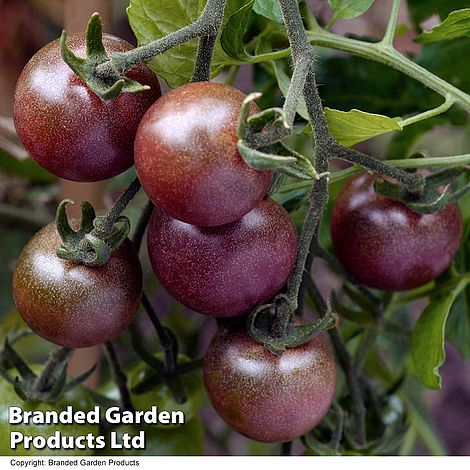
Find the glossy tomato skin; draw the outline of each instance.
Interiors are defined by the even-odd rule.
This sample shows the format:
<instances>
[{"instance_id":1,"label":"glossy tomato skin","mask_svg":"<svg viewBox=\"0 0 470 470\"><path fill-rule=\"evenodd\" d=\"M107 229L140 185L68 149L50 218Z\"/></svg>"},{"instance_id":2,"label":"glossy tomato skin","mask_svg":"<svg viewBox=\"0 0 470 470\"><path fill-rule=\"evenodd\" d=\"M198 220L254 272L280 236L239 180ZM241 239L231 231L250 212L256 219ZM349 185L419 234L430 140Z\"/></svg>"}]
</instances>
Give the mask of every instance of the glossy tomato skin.
<instances>
[{"instance_id":1,"label":"glossy tomato skin","mask_svg":"<svg viewBox=\"0 0 470 470\"><path fill-rule=\"evenodd\" d=\"M401 291L415 288L433 280L449 266L459 247L462 234L462 220L458 206L452 203L439 213L421 214L413 212L402 203L382 196L376 193L373 187L375 176L364 174L353 178L345 185L334 204L331 222L331 231L334 250L339 260L358 281L370 287L386 291Z\"/></svg>"},{"instance_id":2,"label":"glossy tomato skin","mask_svg":"<svg viewBox=\"0 0 470 470\"><path fill-rule=\"evenodd\" d=\"M168 92L151 107L143 118L136 135L135 146L135 163L138 176L146 193L154 203L172 217L197 226L214 226L230 223L243 217L264 197L270 184L271 172L253 169L244 162L237 149L238 138L236 132L240 111L245 95L231 86L209 82L201 82L184 85ZM258 107L252 105L252 114L258 111Z\"/></svg>"},{"instance_id":3,"label":"glossy tomato skin","mask_svg":"<svg viewBox=\"0 0 470 470\"><path fill-rule=\"evenodd\" d=\"M24 435L50 437L58 430L64 436L86 436L90 433L95 436L99 436L99 426L92 424L79 425L75 424L70 425L60 424L56 425L22 424L9 424L8 408L15 405L25 411L64 411L69 404L73 407L74 411L82 410L86 412L92 409L94 404L88 392L82 387L76 387L67 393L58 401L52 404L34 401L23 401L15 392L13 386L4 379L0 377L0 455L34 456L59 455L90 455L94 453L94 449L52 449L48 448L40 449L32 447L28 449L21 443L14 449L10 449L10 432L20 432ZM33 372L39 373L42 367L32 365ZM14 371L9 372L15 377Z\"/></svg>"},{"instance_id":4,"label":"glossy tomato skin","mask_svg":"<svg viewBox=\"0 0 470 470\"><path fill-rule=\"evenodd\" d=\"M212 340L204 359L203 373L206 390L211 401L218 414L235 430L245 436L261 442L285 442L301 436L318 424L327 413L332 403L336 385L336 370L334 358L326 336L322 334L313 338L308 342L295 348L288 349L280 356L274 355L250 337L244 329L231 327L219 331Z\"/></svg>"},{"instance_id":5,"label":"glossy tomato skin","mask_svg":"<svg viewBox=\"0 0 470 470\"><path fill-rule=\"evenodd\" d=\"M90 90L86 86L61 58L58 40L45 46L34 55L24 69L16 85L13 108L15 125L19 138L26 149L39 164L53 174L69 180L85 182L103 180L121 173L133 165L133 143L139 122L149 107L161 94L157 78L147 67L140 65L132 69L127 76L151 87L150 90L137 93L125 93L110 101L104 101ZM110 35L104 35L103 40L107 53L128 51L133 48L130 43ZM85 53L85 38L83 33L69 36L66 43L74 53L83 57Z\"/></svg>"},{"instance_id":6,"label":"glossy tomato skin","mask_svg":"<svg viewBox=\"0 0 470 470\"><path fill-rule=\"evenodd\" d=\"M203 403L205 395L200 370L194 370L194 371L181 375L180 379L185 391L187 399L185 403L181 404L177 403L169 386L164 382L159 383L156 387L149 391L138 395L132 393L132 402L137 410L148 410L153 406L157 406L159 411L182 411L185 416L185 424L196 417ZM155 374L155 370L151 368L147 364L142 362L129 374L129 386L132 389L144 380ZM181 425L165 425L159 424L151 426L162 429L173 429L177 427L181 428ZM180 364L189 362L189 358L182 354L178 354L178 361ZM155 356L163 362L164 356L161 352Z\"/></svg>"},{"instance_id":7,"label":"glossy tomato skin","mask_svg":"<svg viewBox=\"0 0 470 470\"><path fill-rule=\"evenodd\" d=\"M137 254L129 241L125 241L111 256L107 263L98 267L89 267L69 262L58 258L55 251L61 241L54 224L49 224L39 231L26 246L20 256L13 275L13 294L18 311L28 325L34 332L53 343L72 348L86 347L103 343L117 336L128 326L138 309L142 292L142 270Z\"/></svg>"},{"instance_id":8,"label":"glossy tomato skin","mask_svg":"<svg viewBox=\"0 0 470 470\"><path fill-rule=\"evenodd\" d=\"M150 260L155 273L162 284L174 298L191 309L210 316L225 317L237 316L248 312L254 307L267 301L281 289L291 272L295 263L297 250L297 235L288 213L278 204L272 200L268 199L262 201L250 212L237 222L217 227L197 227L177 220L158 210L154 211L149 225L148 236L148 247Z\"/></svg>"}]
</instances>

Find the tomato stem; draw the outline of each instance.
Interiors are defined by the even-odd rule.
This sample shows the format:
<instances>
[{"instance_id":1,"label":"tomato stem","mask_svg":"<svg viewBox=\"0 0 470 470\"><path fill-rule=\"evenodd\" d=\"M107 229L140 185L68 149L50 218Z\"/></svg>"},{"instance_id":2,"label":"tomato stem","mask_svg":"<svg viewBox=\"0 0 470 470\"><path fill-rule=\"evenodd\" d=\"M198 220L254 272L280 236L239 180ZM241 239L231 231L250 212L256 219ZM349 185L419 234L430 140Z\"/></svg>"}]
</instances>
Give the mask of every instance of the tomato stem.
<instances>
[{"instance_id":1,"label":"tomato stem","mask_svg":"<svg viewBox=\"0 0 470 470\"><path fill-rule=\"evenodd\" d=\"M147 61L157 55L161 54L170 49L185 43L196 38L204 38L200 43L197 56L198 60L195 69L193 81L207 80L208 74L210 71L210 62L216 38L221 27L226 3L226 0L208 0L199 18L191 24L157 40L127 52L112 54L110 60L102 63L96 67L96 72L100 77L104 78L112 76L116 73L123 74L139 63Z\"/></svg>"},{"instance_id":2,"label":"tomato stem","mask_svg":"<svg viewBox=\"0 0 470 470\"><path fill-rule=\"evenodd\" d=\"M120 396L120 399L123 410L128 411L135 411L135 409L132 402L131 395L127 386L127 377L120 363L114 348L111 342L106 342L105 345L109 362L111 365L111 367L113 378L118 388Z\"/></svg>"},{"instance_id":3,"label":"tomato stem","mask_svg":"<svg viewBox=\"0 0 470 470\"><path fill-rule=\"evenodd\" d=\"M187 401L186 394L180 379L178 368L178 343L176 337L171 330L162 325L149 300L145 293L143 293L141 302L150 320L155 328L164 352L164 366L165 378L174 395L176 402L181 404Z\"/></svg>"},{"instance_id":4,"label":"tomato stem","mask_svg":"<svg viewBox=\"0 0 470 470\"><path fill-rule=\"evenodd\" d=\"M141 214L138 220L132 237L132 241L137 252L139 253L145 231L146 229L153 211L154 207L153 203L149 200L143 209Z\"/></svg>"},{"instance_id":5,"label":"tomato stem","mask_svg":"<svg viewBox=\"0 0 470 470\"><path fill-rule=\"evenodd\" d=\"M69 359L72 353L72 348L61 347L53 350L50 354L40 375L36 379L32 387L31 393L33 397L38 398L45 396L49 392L51 391L54 385L54 375L58 367Z\"/></svg>"}]
</instances>

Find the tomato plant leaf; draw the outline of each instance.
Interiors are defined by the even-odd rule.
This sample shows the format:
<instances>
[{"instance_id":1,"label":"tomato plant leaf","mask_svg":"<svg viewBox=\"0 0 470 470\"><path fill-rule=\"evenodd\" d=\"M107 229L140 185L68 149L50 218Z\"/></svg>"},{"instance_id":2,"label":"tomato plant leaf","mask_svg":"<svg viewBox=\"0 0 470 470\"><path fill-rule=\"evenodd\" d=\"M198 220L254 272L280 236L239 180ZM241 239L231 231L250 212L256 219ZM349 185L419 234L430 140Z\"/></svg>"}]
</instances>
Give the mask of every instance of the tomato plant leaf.
<instances>
[{"instance_id":1,"label":"tomato plant leaf","mask_svg":"<svg viewBox=\"0 0 470 470\"><path fill-rule=\"evenodd\" d=\"M254 4L254 0L251 0L246 3L229 18L223 29L220 39L220 44L224 52L231 58L242 62L249 57L244 47L243 40L249 18Z\"/></svg>"},{"instance_id":2,"label":"tomato plant leaf","mask_svg":"<svg viewBox=\"0 0 470 470\"><path fill-rule=\"evenodd\" d=\"M438 371L439 367L443 364L445 359L444 341L446 322L456 295L453 291L439 298L432 298L430 304L424 311L417 323L412 334L412 357L416 373L422 384L431 389L441 389L441 377Z\"/></svg>"},{"instance_id":3,"label":"tomato plant leaf","mask_svg":"<svg viewBox=\"0 0 470 470\"><path fill-rule=\"evenodd\" d=\"M256 0L253 6L253 10L257 13L279 24L283 24L283 18L282 13L280 7L279 0Z\"/></svg>"},{"instance_id":4,"label":"tomato plant leaf","mask_svg":"<svg viewBox=\"0 0 470 470\"><path fill-rule=\"evenodd\" d=\"M21 160L12 155L8 152L0 148L0 170L1 170L9 174L21 176L31 181L39 183L50 183L56 181L56 177L44 169L37 163L29 157L23 160Z\"/></svg>"},{"instance_id":5,"label":"tomato plant leaf","mask_svg":"<svg viewBox=\"0 0 470 470\"><path fill-rule=\"evenodd\" d=\"M333 10L335 18L343 19L347 19L354 18L361 15L367 11L371 7L375 0L328 0L329 6Z\"/></svg>"},{"instance_id":6,"label":"tomato plant leaf","mask_svg":"<svg viewBox=\"0 0 470 470\"><path fill-rule=\"evenodd\" d=\"M428 43L438 41L453 39L464 36L470 36L470 8L468 8L451 12L447 18L441 23L435 26L429 31L425 31L418 36L415 40L421 43Z\"/></svg>"},{"instance_id":7,"label":"tomato plant leaf","mask_svg":"<svg viewBox=\"0 0 470 470\"><path fill-rule=\"evenodd\" d=\"M201 1L177 0L162 0L158 2L146 0L131 0L127 10L130 25L138 40L139 46L147 44L192 23L201 14L204 5ZM170 87L177 87L189 81L193 73L195 52L197 48L197 38L169 50L162 54L151 59L148 63L149 67L166 81Z\"/></svg>"},{"instance_id":8,"label":"tomato plant leaf","mask_svg":"<svg viewBox=\"0 0 470 470\"><path fill-rule=\"evenodd\" d=\"M444 2L441 0L407 0L408 11L414 23L419 31L419 25L420 23L433 15L437 15L442 19L446 18L452 11L470 7L470 0L447 0Z\"/></svg>"},{"instance_id":9,"label":"tomato plant leaf","mask_svg":"<svg viewBox=\"0 0 470 470\"><path fill-rule=\"evenodd\" d=\"M393 131L401 131L402 129L397 120L382 115L369 113L355 109L353 109L347 112L328 108L324 108L329 128L331 133L337 141L346 146L350 146L376 136Z\"/></svg>"}]
</instances>

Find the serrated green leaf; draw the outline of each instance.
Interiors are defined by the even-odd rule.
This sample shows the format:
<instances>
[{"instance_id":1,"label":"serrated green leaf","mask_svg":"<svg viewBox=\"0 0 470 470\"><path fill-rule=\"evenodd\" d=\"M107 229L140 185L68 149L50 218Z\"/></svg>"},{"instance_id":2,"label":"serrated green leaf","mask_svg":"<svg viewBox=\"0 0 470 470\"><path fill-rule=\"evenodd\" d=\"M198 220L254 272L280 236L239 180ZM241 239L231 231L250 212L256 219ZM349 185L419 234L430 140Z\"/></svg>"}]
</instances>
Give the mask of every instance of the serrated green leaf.
<instances>
[{"instance_id":1,"label":"serrated green leaf","mask_svg":"<svg viewBox=\"0 0 470 470\"><path fill-rule=\"evenodd\" d=\"M238 61L243 61L249 57L244 47L243 39L251 12L254 4L254 0L249 0L229 18L223 29L220 40L220 44L224 52L230 57Z\"/></svg>"},{"instance_id":2,"label":"serrated green leaf","mask_svg":"<svg viewBox=\"0 0 470 470\"><path fill-rule=\"evenodd\" d=\"M163 37L194 22L200 15L205 5L206 0L161 0L157 2L153 0L131 0L127 12L131 27L138 40L139 45L144 45ZM148 63L149 67L166 81L169 86L173 88L189 82L193 73L195 56L199 39L195 39L176 47L172 48L164 53L153 58ZM240 61L232 57L225 52L218 39L215 48L211 75L216 76L224 66L242 63ZM255 0L231 0L226 6L222 29L222 35L226 26L231 28L235 25L229 21L239 10L248 4L252 4ZM241 31L247 24L238 25Z\"/></svg>"},{"instance_id":3,"label":"serrated green leaf","mask_svg":"<svg viewBox=\"0 0 470 470\"><path fill-rule=\"evenodd\" d=\"M441 23L433 27L431 31L425 31L416 38L416 41L422 43L427 43L445 40L449 40L465 36L470 36L470 8L463 9L451 12L447 18Z\"/></svg>"},{"instance_id":4,"label":"serrated green leaf","mask_svg":"<svg viewBox=\"0 0 470 470\"><path fill-rule=\"evenodd\" d=\"M161 0L157 2L148 0L131 0L127 12L131 28L138 40L139 46L147 44L190 24L198 18L203 9L205 2L185 0ZM190 81L194 67L194 59L198 43L196 38L151 59L148 64L151 69L165 80L170 87L176 87Z\"/></svg>"},{"instance_id":5,"label":"serrated green leaf","mask_svg":"<svg viewBox=\"0 0 470 470\"><path fill-rule=\"evenodd\" d=\"M431 389L441 389L441 377L438 371L439 367L444 363L445 357L444 343L446 323L449 313L456 296L455 292L451 292L442 297L432 299L429 305L424 311L417 323L412 334L412 357L416 373L422 384Z\"/></svg>"},{"instance_id":6,"label":"serrated green leaf","mask_svg":"<svg viewBox=\"0 0 470 470\"><path fill-rule=\"evenodd\" d=\"M354 18L361 15L367 11L371 7L375 0L328 0L329 6L333 10L335 18L343 19L347 19Z\"/></svg>"},{"instance_id":7,"label":"serrated green leaf","mask_svg":"<svg viewBox=\"0 0 470 470\"><path fill-rule=\"evenodd\" d=\"M401 131L402 129L397 120L382 115L369 113L355 109L346 112L328 108L325 108L325 113L330 131L334 138L343 145L350 146L376 136L393 131Z\"/></svg>"},{"instance_id":8,"label":"serrated green leaf","mask_svg":"<svg viewBox=\"0 0 470 470\"><path fill-rule=\"evenodd\" d=\"M283 18L282 13L280 7L279 0L256 0L252 9L257 13L279 24L283 24Z\"/></svg>"}]
</instances>

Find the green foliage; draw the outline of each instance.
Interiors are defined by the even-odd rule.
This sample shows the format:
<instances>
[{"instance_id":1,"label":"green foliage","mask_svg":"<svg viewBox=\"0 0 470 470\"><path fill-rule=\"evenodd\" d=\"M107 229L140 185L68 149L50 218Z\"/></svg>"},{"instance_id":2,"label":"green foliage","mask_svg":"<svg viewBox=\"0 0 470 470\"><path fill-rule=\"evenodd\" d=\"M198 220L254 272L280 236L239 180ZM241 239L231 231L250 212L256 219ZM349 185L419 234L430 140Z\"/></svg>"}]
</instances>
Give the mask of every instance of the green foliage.
<instances>
[{"instance_id":1,"label":"green foliage","mask_svg":"<svg viewBox=\"0 0 470 470\"><path fill-rule=\"evenodd\" d=\"M464 0L407 0L408 8L410 15L418 30L420 30L419 24L436 13L443 21L452 11L470 7L470 0Z\"/></svg>"},{"instance_id":2,"label":"green foliage","mask_svg":"<svg viewBox=\"0 0 470 470\"><path fill-rule=\"evenodd\" d=\"M449 16L440 24L433 27L431 31L425 31L416 38L416 42L427 43L458 38L464 36L470 36L470 9L464 9L452 12L451 12Z\"/></svg>"},{"instance_id":3,"label":"green foliage","mask_svg":"<svg viewBox=\"0 0 470 470\"><path fill-rule=\"evenodd\" d=\"M0 148L0 170L1 170L9 174L23 177L33 182L42 183L48 183L56 181L56 177L48 172L38 165L35 161L30 158L20 160L11 155L7 152Z\"/></svg>"},{"instance_id":4,"label":"green foliage","mask_svg":"<svg viewBox=\"0 0 470 470\"><path fill-rule=\"evenodd\" d=\"M414 329L412 339L413 344L412 349L412 357L416 373L423 384L427 387L433 389L441 389L441 379L438 370L445 360L445 354L444 345L446 321L455 298L455 293L451 291L447 294L442 296L433 296L428 307L424 311Z\"/></svg>"},{"instance_id":5,"label":"green foliage","mask_svg":"<svg viewBox=\"0 0 470 470\"><path fill-rule=\"evenodd\" d=\"M146 0L131 0L127 10L129 22L140 45L145 45L192 23L201 13L204 5L202 1L175 0L165 0L157 2ZM197 40L193 40L174 48L150 60L149 66L168 82L169 87L176 87L189 81L194 68L194 56L197 46Z\"/></svg>"},{"instance_id":6,"label":"green foliage","mask_svg":"<svg viewBox=\"0 0 470 470\"><path fill-rule=\"evenodd\" d=\"M279 24L283 24L283 19L282 14L279 3L279 0L256 0L252 9L257 13Z\"/></svg>"},{"instance_id":7,"label":"green foliage","mask_svg":"<svg viewBox=\"0 0 470 470\"><path fill-rule=\"evenodd\" d=\"M347 19L354 18L361 15L365 12L371 7L375 0L327 0L330 6L334 13L334 18Z\"/></svg>"},{"instance_id":8,"label":"green foliage","mask_svg":"<svg viewBox=\"0 0 470 470\"><path fill-rule=\"evenodd\" d=\"M376 136L393 131L401 131L402 127L399 124L399 118L392 119L386 116L368 113L355 109L347 112L326 108L325 112L331 134L342 144L348 147Z\"/></svg>"}]
</instances>

